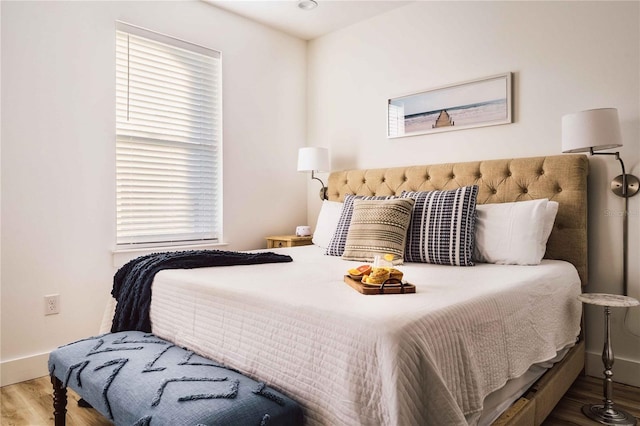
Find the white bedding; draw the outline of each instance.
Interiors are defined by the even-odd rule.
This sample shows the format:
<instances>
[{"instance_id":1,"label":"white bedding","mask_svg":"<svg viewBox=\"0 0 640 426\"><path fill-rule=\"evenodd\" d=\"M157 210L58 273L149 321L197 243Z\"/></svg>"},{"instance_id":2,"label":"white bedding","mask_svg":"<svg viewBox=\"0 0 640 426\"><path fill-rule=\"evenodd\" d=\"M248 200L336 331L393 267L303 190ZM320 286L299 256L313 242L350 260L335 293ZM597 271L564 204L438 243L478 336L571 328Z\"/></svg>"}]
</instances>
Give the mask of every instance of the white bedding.
<instances>
[{"instance_id":1,"label":"white bedding","mask_svg":"<svg viewBox=\"0 0 640 426\"><path fill-rule=\"evenodd\" d=\"M345 270L358 264L322 254L323 250L315 246L273 250L291 255L293 263L161 271L154 280L151 316L153 333L239 370L280 390L297 400L304 407L307 425L452 425L475 424L479 418L485 396L502 386L508 379L521 376L532 364L553 358L558 350L574 342L579 332L581 309L577 297L580 292L580 281L575 268L567 262L545 260L538 266L478 264L473 267L455 267L409 263L401 266L407 280L417 286L416 294L363 296L342 281Z\"/></svg>"}]
</instances>

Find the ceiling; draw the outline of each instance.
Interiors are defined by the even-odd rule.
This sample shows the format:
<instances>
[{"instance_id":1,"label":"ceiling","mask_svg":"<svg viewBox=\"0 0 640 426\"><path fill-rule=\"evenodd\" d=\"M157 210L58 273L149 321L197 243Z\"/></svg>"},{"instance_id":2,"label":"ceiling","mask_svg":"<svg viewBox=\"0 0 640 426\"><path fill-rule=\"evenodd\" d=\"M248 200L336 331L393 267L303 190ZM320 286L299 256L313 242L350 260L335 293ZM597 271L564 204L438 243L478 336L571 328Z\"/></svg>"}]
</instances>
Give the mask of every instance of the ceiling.
<instances>
[{"instance_id":1,"label":"ceiling","mask_svg":"<svg viewBox=\"0 0 640 426\"><path fill-rule=\"evenodd\" d=\"M412 1L396 0L317 0L319 6L309 11L300 9L297 5L298 0L202 0L210 4L271 27L305 40L310 40L369 18L407 4Z\"/></svg>"}]
</instances>

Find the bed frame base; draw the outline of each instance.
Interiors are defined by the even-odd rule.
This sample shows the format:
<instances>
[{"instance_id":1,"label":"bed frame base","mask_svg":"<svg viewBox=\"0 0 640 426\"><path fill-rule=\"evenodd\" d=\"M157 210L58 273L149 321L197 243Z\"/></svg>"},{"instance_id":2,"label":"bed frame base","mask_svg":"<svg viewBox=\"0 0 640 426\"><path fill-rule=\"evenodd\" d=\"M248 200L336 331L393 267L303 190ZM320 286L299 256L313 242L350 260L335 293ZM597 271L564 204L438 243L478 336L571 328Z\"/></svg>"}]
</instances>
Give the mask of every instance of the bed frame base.
<instances>
[{"instance_id":1,"label":"bed frame base","mask_svg":"<svg viewBox=\"0 0 640 426\"><path fill-rule=\"evenodd\" d=\"M520 398L491 425L493 426L539 426L546 418L584 369L585 351L584 340L581 340L569 351L565 357L544 375Z\"/></svg>"}]
</instances>

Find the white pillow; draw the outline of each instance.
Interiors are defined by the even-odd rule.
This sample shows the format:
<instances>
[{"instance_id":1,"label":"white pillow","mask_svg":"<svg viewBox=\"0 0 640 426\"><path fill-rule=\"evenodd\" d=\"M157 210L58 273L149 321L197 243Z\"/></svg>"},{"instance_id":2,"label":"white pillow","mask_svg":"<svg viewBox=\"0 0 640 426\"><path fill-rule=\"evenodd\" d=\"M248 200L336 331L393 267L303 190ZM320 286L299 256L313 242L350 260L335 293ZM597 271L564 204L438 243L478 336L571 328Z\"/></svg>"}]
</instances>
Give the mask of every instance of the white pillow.
<instances>
[{"instance_id":1,"label":"white pillow","mask_svg":"<svg viewBox=\"0 0 640 426\"><path fill-rule=\"evenodd\" d=\"M312 242L319 247L326 249L328 246L335 232L341 215L343 203L324 200L318 217L314 233L312 238Z\"/></svg>"},{"instance_id":2,"label":"white pillow","mask_svg":"<svg viewBox=\"0 0 640 426\"><path fill-rule=\"evenodd\" d=\"M535 265L539 264L545 253L547 240L551 232L558 206L556 202L550 203L548 199L541 199L520 202L476 205L477 212L475 238L475 259L480 262L502 264Z\"/></svg>"},{"instance_id":3,"label":"white pillow","mask_svg":"<svg viewBox=\"0 0 640 426\"><path fill-rule=\"evenodd\" d=\"M555 220L559 207L559 203L555 201L548 201L545 214L542 237L540 243L540 247L544 257L544 253L546 252L546 245L549 237L552 231Z\"/></svg>"}]
</instances>

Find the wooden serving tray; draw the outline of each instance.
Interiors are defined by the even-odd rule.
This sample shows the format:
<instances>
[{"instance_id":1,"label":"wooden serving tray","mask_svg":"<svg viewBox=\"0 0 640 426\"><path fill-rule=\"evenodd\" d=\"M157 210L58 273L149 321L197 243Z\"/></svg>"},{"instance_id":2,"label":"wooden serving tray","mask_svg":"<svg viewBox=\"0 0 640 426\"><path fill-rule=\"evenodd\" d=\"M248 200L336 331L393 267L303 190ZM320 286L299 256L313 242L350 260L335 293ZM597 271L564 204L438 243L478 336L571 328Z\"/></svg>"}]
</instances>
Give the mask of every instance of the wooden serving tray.
<instances>
[{"instance_id":1,"label":"wooden serving tray","mask_svg":"<svg viewBox=\"0 0 640 426\"><path fill-rule=\"evenodd\" d=\"M384 286L373 284L368 284L358 280L353 279L346 274L343 281L359 292L366 295L385 294L396 294L415 293L416 289L415 285L407 283L403 284L384 284Z\"/></svg>"}]
</instances>

